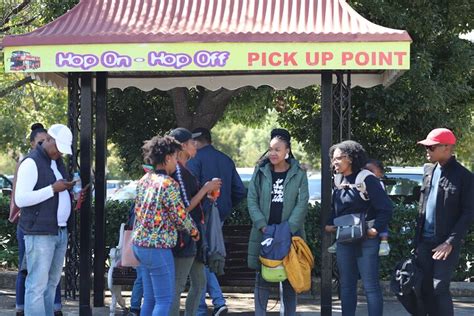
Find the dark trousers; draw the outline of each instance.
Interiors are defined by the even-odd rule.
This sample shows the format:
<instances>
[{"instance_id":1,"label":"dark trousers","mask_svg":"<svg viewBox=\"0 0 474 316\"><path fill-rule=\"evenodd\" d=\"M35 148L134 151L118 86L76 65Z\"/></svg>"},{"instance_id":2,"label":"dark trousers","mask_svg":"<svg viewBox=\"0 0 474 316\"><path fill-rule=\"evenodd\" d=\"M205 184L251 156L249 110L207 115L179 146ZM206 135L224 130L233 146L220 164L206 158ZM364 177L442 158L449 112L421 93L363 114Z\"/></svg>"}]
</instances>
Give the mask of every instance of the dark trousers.
<instances>
[{"instance_id":1,"label":"dark trousers","mask_svg":"<svg viewBox=\"0 0 474 316\"><path fill-rule=\"evenodd\" d=\"M436 248L440 243L434 242L422 241L419 245L417 251L419 267L423 270L423 276L422 295L429 316L450 316L454 315L452 297L449 289L452 276L455 269L458 263L460 250L459 247L453 247L452 251L446 260L435 260L432 258L433 254L432 249Z\"/></svg>"}]
</instances>

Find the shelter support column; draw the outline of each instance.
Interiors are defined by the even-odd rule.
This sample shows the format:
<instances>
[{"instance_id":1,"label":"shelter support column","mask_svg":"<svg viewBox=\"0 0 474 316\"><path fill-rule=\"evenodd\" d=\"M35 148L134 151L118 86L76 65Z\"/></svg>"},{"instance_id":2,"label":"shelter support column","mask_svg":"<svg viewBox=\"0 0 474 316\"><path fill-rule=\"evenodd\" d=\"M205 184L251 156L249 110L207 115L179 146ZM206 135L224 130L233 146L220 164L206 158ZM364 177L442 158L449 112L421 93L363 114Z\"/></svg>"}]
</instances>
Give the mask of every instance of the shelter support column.
<instances>
[{"instance_id":1,"label":"shelter support column","mask_svg":"<svg viewBox=\"0 0 474 316\"><path fill-rule=\"evenodd\" d=\"M106 173L105 175L106 164L107 142L106 143L107 132L106 128L107 124L107 72L98 72L96 75L96 123L95 130L96 134L95 155L95 217L94 262L94 307L104 307L104 297L105 283L104 279L105 271L105 213L106 191Z\"/></svg>"},{"instance_id":2,"label":"shelter support column","mask_svg":"<svg viewBox=\"0 0 474 316\"><path fill-rule=\"evenodd\" d=\"M91 221L92 199L91 194L87 194L81 208L80 215L80 269L79 312L80 316L92 316L90 301L91 275L92 258L91 253ZM91 183L92 157L92 122L93 118L92 107L93 100L92 93L92 73L81 73L81 93L80 97L81 107L80 123L81 127L80 132L80 173L83 186Z\"/></svg>"},{"instance_id":3,"label":"shelter support column","mask_svg":"<svg viewBox=\"0 0 474 316\"><path fill-rule=\"evenodd\" d=\"M70 216L69 225L69 238L65 261L65 289L64 287L65 298L73 298L75 301L79 285L79 251L77 221L78 213L72 212ZM73 135L72 150L73 154L68 157L68 172L72 178L72 173L76 172L79 166L78 161L78 150L77 146L78 142L79 125L80 105L79 98L80 94L79 77L79 73L68 73L68 125L71 130Z\"/></svg>"},{"instance_id":4,"label":"shelter support column","mask_svg":"<svg viewBox=\"0 0 474 316\"><path fill-rule=\"evenodd\" d=\"M322 232L321 267L321 315L325 316L332 315L332 255L326 251L331 244L331 235L324 232L325 225L329 218L331 210L331 183L332 179L329 154L329 149L332 144L333 123L332 83L332 71L323 71L321 81L322 116L321 129L321 176L322 182L321 187L322 191L321 198L321 228Z\"/></svg>"}]
</instances>

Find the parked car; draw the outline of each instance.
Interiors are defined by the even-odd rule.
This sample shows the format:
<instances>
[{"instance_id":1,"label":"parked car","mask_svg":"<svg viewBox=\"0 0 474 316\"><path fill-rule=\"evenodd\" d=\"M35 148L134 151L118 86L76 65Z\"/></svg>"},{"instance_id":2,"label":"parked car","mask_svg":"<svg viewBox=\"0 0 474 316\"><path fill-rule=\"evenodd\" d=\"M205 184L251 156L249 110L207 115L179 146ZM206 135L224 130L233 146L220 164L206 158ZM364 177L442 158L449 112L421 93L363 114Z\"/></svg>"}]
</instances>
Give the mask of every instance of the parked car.
<instances>
[{"instance_id":1,"label":"parked car","mask_svg":"<svg viewBox=\"0 0 474 316\"><path fill-rule=\"evenodd\" d=\"M120 180L107 180L106 185L107 197L109 197L113 195L116 191L125 185L124 181Z\"/></svg>"},{"instance_id":2,"label":"parked car","mask_svg":"<svg viewBox=\"0 0 474 316\"><path fill-rule=\"evenodd\" d=\"M13 176L6 175L2 174L0 174L0 188L3 195L11 195L12 188L13 184L12 185L13 180Z\"/></svg>"},{"instance_id":3,"label":"parked car","mask_svg":"<svg viewBox=\"0 0 474 316\"><path fill-rule=\"evenodd\" d=\"M386 172L384 182L388 195L394 200L398 200L403 199L404 202L409 203L417 201L419 199L423 176L423 167L389 167L390 171Z\"/></svg>"},{"instance_id":4,"label":"parked car","mask_svg":"<svg viewBox=\"0 0 474 316\"><path fill-rule=\"evenodd\" d=\"M136 192L137 186L138 181L131 181L131 182L124 186L116 190L112 195L108 196L109 201L110 200L123 202L129 200L134 200L136 196Z\"/></svg>"}]
</instances>

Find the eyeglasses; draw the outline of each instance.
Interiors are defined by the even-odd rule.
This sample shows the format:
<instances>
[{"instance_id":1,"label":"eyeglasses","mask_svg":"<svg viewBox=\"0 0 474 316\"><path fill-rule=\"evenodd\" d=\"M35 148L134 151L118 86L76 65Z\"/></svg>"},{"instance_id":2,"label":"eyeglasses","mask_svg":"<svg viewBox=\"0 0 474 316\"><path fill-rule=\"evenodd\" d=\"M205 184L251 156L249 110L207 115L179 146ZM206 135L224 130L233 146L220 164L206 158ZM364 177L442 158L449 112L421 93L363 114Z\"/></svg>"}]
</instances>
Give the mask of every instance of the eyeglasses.
<instances>
[{"instance_id":1,"label":"eyeglasses","mask_svg":"<svg viewBox=\"0 0 474 316\"><path fill-rule=\"evenodd\" d=\"M437 145L424 146L426 150L433 151L435 151L437 147L446 146L445 144L435 144Z\"/></svg>"},{"instance_id":2,"label":"eyeglasses","mask_svg":"<svg viewBox=\"0 0 474 316\"><path fill-rule=\"evenodd\" d=\"M342 156L333 157L331 160L331 162L338 161L342 161L343 159L349 157L346 155L340 155Z\"/></svg>"}]
</instances>

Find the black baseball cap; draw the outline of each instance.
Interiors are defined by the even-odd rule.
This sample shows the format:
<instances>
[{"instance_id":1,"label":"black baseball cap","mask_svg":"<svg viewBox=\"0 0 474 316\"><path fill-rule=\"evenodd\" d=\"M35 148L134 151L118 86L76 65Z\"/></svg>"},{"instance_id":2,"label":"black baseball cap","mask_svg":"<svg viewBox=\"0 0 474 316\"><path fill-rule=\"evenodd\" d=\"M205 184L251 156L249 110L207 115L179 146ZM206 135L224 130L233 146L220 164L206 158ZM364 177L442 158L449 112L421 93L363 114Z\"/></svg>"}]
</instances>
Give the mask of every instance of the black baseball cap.
<instances>
[{"instance_id":1,"label":"black baseball cap","mask_svg":"<svg viewBox=\"0 0 474 316\"><path fill-rule=\"evenodd\" d=\"M171 136L175 138L178 142L183 143L187 142L188 140L197 138L197 137L201 136L201 133L191 133L188 129L180 127L175 129L174 129L168 134Z\"/></svg>"},{"instance_id":2,"label":"black baseball cap","mask_svg":"<svg viewBox=\"0 0 474 316\"><path fill-rule=\"evenodd\" d=\"M203 137L210 142L212 140L210 132L210 130L206 128L202 127L199 127L195 129L194 128L193 133L198 133Z\"/></svg>"}]
</instances>

